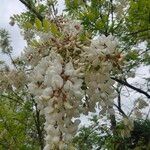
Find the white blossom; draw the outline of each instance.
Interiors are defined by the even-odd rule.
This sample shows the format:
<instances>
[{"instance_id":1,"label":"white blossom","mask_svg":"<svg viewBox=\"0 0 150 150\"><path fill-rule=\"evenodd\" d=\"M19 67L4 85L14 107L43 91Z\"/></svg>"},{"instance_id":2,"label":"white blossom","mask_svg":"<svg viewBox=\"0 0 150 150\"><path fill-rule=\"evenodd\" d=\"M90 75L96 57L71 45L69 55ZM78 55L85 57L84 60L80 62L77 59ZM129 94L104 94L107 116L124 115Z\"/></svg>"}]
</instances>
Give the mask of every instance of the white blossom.
<instances>
[{"instance_id":1,"label":"white blossom","mask_svg":"<svg viewBox=\"0 0 150 150\"><path fill-rule=\"evenodd\" d=\"M75 74L75 72L72 62L70 62L66 64L65 69L65 75L70 76L74 76Z\"/></svg>"},{"instance_id":2,"label":"white blossom","mask_svg":"<svg viewBox=\"0 0 150 150\"><path fill-rule=\"evenodd\" d=\"M71 118L80 116L80 111L84 109L80 106L83 104L83 98L85 93L82 89L83 81L84 76L84 81L87 87L86 91L89 98L91 99L87 101L85 99L85 112L90 111L95 111L95 107L96 103L100 101L99 105L101 105L103 109L107 108L112 105L113 100L115 96L113 87L114 83L111 79L110 75L113 65L114 57L117 52L117 47L118 41L111 35L107 36L103 35L95 39L89 39L88 43L91 42L91 44L87 45L79 41L78 35L83 31L83 28L80 21L76 20L66 19L62 20L62 22L58 24L59 28L63 35L62 37L53 37L53 34L49 32L45 33L38 31L35 33L37 42L39 42L37 47L31 46L26 47L22 56L23 60L33 69L29 75L29 81L28 88L30 92L35 96L38 107L40 111L45 117L44 128L46 132L45 138L46 144L43 150L48 150L53 149L56 147L63 150L72 139L75 134L76 134L80 120L75 120L73 123ZM81 52L80 56L75 56L77 51ZM113 109L109 109L109 114L114 113ZM69 40L64 38L68 37Z\"/></svg>"},{"instance_id":3,"label":"white blossom","mask_svg":"<svg viewBox=\"0 0 150 150\"><path fill-rule=\"evenodd\" d=\"M44 90L43 91L42 95L47 97L51 97L53 93L53 91L51 87L49 87Z\"/></svg>"},{"instance_id":4,"label":"white blossom","mask_svg":"<svg viewBox=\"0 0 150 150\"><path fill-rule=\"evenodd\" d=\"M55 76L52 76L51 81L51 85L54 90L58 88L62 88L63 84L63 80L61 76L56 74Z\"/></svg>"}]
</instances>

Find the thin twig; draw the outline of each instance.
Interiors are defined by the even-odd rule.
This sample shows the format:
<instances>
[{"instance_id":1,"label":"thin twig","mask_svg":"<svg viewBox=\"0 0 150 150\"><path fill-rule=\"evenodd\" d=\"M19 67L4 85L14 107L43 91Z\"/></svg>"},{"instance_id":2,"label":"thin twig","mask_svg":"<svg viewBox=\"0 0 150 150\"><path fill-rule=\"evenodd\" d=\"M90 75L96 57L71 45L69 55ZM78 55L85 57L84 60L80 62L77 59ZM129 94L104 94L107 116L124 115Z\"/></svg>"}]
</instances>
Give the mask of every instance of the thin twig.
<instances>
[{"instance_id":1,"label":"thin twig","mask_svg":"<svg viewBox=\"0 0 150 150\"><path fill-rule=\"evenodd\" d=\"M143 94L148 98L150 98L150 95L146 92L144 91L139 88L135 87L127 82L128 81L124 81L120 79L113 77L110 78L114 80L115 80L115 81L128 87L142 94Z\"/></svg>"},{"instance_id":2,"label":"thin twig","mask_svg":"<svg viewBox=\"0 0 150 150\"><path fill-rule=\"evenodd\" d=\"M118 105L114 104L114 105L123 116L124 117L128 118L128 117L125 113Z\"/></svg>"}]
</instances>

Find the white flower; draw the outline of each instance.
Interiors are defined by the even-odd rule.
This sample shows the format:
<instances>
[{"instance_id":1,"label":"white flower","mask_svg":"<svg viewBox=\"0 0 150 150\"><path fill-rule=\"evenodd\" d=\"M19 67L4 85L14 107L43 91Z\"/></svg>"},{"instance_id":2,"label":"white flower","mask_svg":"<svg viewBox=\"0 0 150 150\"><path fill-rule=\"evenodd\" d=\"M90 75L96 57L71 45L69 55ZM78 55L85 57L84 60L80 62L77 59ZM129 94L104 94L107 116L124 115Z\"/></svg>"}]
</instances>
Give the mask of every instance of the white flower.
<instances>
[{"instance_id":1,"label":"white flower","mask_svg":"<svg viewBox=\"0 0 150 150\"><path fill-rule=\"evenodd\" d=\"M44 78L42 74L39 72L35 72L33 73L31 79L32 77L32 81L37 82L42 82Z\"/></svg>"},{"instance_id":2,"label":"white flower","mask_svg":"<svg viewBox=\"0 0 150 150\"><path fill-rule=\"evenodd\" d=\"M68 129L68 132L72 134L73 133L77 131L78 127L78 126L74 124L75 125L70 125L72 126L68 127L67 131Z\"/></svg>"},{"instance_id":3,"label":"white flower","mask_svg":"<svg viewBox=\"0 0 150 150\"><path fill-rule=\"evenodd\" d=\"M50 68L50 69L55 71L56 73L61 74L62 72L62 64L57 60L55 60L53 64Z\"/></svg>"},{"instance_id":4,"label":"white flower","mask_svg":"<svg viewBox=\"0 0 150 150\"><path fill-rule=\"evenodd\" d=\"M58 144L59 140L60 142L60 137L59 136L55 136L52 138L52 142L55 144Z\"/></svg>"},{"instance_id":5,"label":"white flower","mask_svg":"<svg viewBox=\"0 0 150 150\"><path fill-rule=\"evenodd\" d=\"M67 80L63 88L64 88L65 91L68 91L73 88L73 85L71 81Z\"/></svg>"},{"instance_id":6,"label":"white flower","mask_svg":"<svg viewBox=\"0 0 150 150\"><path fill-rule=\"evenodd\" d=\"M37 84L31 83L29 85L28 83L28 88L31 94L32 93L33 95L40 96L42 94L43 90L37 87L39 86L35 85Z\"/></svg>"},{"instance_id":7,"label":"white flower","mask_svg":"<svg viewBox=\"0 0 150 150\"><path fill-rule=\"evenodd\" d=\"M47 97L51 97L53 93L53 91L51 87L46 88L43 92L42 95Z\"/></svg>"},{"instance_id":8,"label":"white flower","mask_svg":"<svg viewBox=\"0 0 150 150\"><path fill-rule=\"evenodd\" d=\"M54 108L50 107L46 107L45 109L44 107L44 112L45 114L49 114L53 112L54 110Z\"/></svg>"},{"instance_id":9,"label":"white flower","mask_svg":"<svg viewBox=\"0 0 150 150\"><path fill-rule=\"evenodd\" d=\"M54 128L54 125L50 124L49 124L43 128L47 131L45 132L49 132L50 134L54 133L55 135L59 132ZM55 121L54 122L55 124ZM47 123L48 123L48 122L47 121ZM56 134L56 132L57 132L57 133Z\"/></svg>"},{"instance_id":10,"label":"white flower","mask_svg":"<svg viewBox=\"0 0 150 150\"><path fill-rule=\"evenodd\" d=\"M113 108L109 109L108 108L108 113L113 115L114 113L115 115L115 112Z\"/></svg>"},{"instance_id":11,"label":"white flower","mask_svg":"<svg viewBox=\"0 0 150 150\"><path fill-rule=\"evenodd\" d=\"M52 62L53 62L55 60L60 61L58 62L63 63L63 58L60 56L62 55L60 55L53 50L51 50L51 52L49 56ZM54 49L54 48L55 47L51 48ZM52 61L52 60L53 60L53 61Z\"/></svg>"},{"instance_id":12,"label":"white flower","mask_svg":"<svg viewBox=\"0 0 150 150\"><path fill-rule=\"evenodd\" d=\"M63 80L61 76L56 74L55 76L52 76L51 83L51 85L54 90L61 88L62 88L63 84Z\"/></svg>"},{"instance_id":13,"label":"white flower","mask_svg":"<svg viewBox=\"0 0 150 150\"><path fill-rule=\"evenodd\" d=\"M92 63L93 66L95 67L100 63L98 58L95 58Z\"/></svg>"},{"instance_id":14,"label":"white flower","mask_svg":"<svg viewBox=\"0 0 150 150\"><path fill-rule=\"evenodd\" d=\"M83 81L82 79L74 78L70 79L74 82L73 90L81 90L81 88Z\"/></svg>"},{"instance_id":15,"label":"white flower","mask_svg":"<svg viewBox=\"0 0 150 150\"><path fill-rule=\"evenodd\" d=\"M70 141L68 140L72 139L72 134L65 134L64 136L64 140L66 141ZM68 130L68 129L67 128L67 130Z\"/></svg>"},{"instance_id":16,"label":"white flower","mask_svg":"<svg viewBox=\"0 0 150 150\"><path fill-rule=\"evenodd\" d=\"M66 109L72 109L74 107L70 105L69 102L65 102L64 105Z\"/></svg>"},{"instance_id":17,"label":"white flower","mask_svg":"<svg viewBox=\"0 0 150 150\"><path fill-rule=\"evenodd\" d=\"M67 146L64 142L60 141L59 144L59 149L62 150L67 149Z\"/></svg>"},{"instance_id":18,"label":"white flower","mask_svg":"<svg viewBox=\"0 0 150 150\"><path fill-rule=\"evenodd\" d=\"M81 32L82 32L83 28L83 26L82 26L80 21L78 20L68 20L65 24L64 29L63 29L65 33L67 33L74 36L75 35L76 35Z\"/></svg>"},{"instance_id":19,"label":"white flower","mask_svg":"<svg viewBox=\"0 0 150 150\"><path fill-rule=\"evenodd\" d=\"M47 141L51 141L52 140L52 136L51 135L47 135L45 139Z\"/></svg>"},{"instance_id":20,"label":"white flower","mask_svg":"<svg viewBox=\"0 0 150 150\"><path fill-rule=\"evenodd\" d=\"M43 150L50 150L51 148L49 144L46 144L46 145Z\"/></svg>"},{"instance_id":21,"label":"white flower","mask_svg":"<svg viewBox=\"0 0 150 150\"><path fill-rule=\"evenodd\" d=\"M52 82L52 78L57 74L54 70L52 70L49 68L48 68L45 76L44 83L45 85L50 86L51 86Z\"/></svg>"},{"instance_id":22,"label":"white flower","mask_svg":"<svg viewBox=\"0 0 150 150\"><path fill-rule=\"evenodd\" d=\"M73 76L75 73L75 72L72 62L70 62L66 64L65 69L65 75L69 76Z\"/></svg>"}]
</instances>

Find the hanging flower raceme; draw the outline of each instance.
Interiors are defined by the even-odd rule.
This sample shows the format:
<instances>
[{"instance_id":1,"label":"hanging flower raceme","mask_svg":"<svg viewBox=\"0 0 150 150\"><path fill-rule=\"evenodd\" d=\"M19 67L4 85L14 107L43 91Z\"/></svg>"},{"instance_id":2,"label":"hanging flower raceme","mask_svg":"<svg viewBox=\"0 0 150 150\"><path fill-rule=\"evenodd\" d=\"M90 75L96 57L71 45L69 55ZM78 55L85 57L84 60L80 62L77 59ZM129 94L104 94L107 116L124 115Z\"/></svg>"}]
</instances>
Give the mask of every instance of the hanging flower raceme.
<instances>
[{"instance_id":1,"label":"hanging flower raceme","mask_svg":"<svg viewBox=\"0 0 150 150\"><path fill-rule=\"evenodd\" d=\"M57 149L65 149L72 138L76 133L78 126L80 122L78 119L72 122L72 118L78 117L83 110L88 111L93 111L95 107L96 102L100 100L100 105L105 109L106 107L109 108L112 106L113 100L115 96L114 91L112 87L114 83L110 77L110 73L112 69L116 64L116 61L119 61L119 54L116 50L117 42L112 36L105 37L104 35L97 39L84 41L80 40L80 34L83 30L82 26L79 21L73 21L70 19L59 18L57 21L57 27L54 29L58 28L57 36L50 32L46 33L40 32L35 31L35 35L37 35L39 39L35 42L27 47L24 54L22 58L33 70L29 76L29 80L30 84L28 85L30 93L34 95L39 109L40 109L41 114L44 114L46 122L44 128L46 132L45 140L46 144L44 150ZM86 83L86 87L87 95L85 95L85 91L83 93L83 85L84 81ZM89 97L90 99L86 99L83 105L83 97L85 96ZM88 44L91 42L91 45Z\"/></svg>"},{"instance_id":2,"label":"hanging flower raceme","mask_svg":"<svg viewBox=\"0 0 150 150\"><path fill-rule=\"evenodd\" d=\"M107 109L109 113L109 111L113 112L115 111L109 109L112 109L113 105L113 99L114 99L116 95L114 92L113 86L115 82L110 78L110 75L113 68L119 66L115 66L116 63L117 65L120 58L120 55L116 48L118 43L116 39L112 36L110 35L107 37L103 35L97 38L98 39L91 40L91 45L88 47L84 47L85 53L84 52L85 59L88 63L87 64L85 76L85 81L88 88L87 90L87 94L90 98L86 100L88 104L87 107L87 111L94 111L94 107L97 101L102 108L102 111L99 113L105 113Z\"/></svg>"},{"instance_id":3,"label":"hanging flower raceme","mask_svg":"<svg viewBox=\"0 0 150 150\"><path fill-rule=\"evenodd\" d=\"M49 56L43 58L39 63L34 69L30 79L32 81L29 85L29 89L34 96L35 94L38 107L41 111L41 113L45 115L46 122L45 123L45 129L47 134L45 138L46 142L45 150L46 149L47 150L56 148L63 149L70 140L72 139L73 135L75 135L78 128L79 121L77 120L74 122L71 121L72 117L78 117L79 115L79 111L78 109L81 104L82 92L81 88L82 84L82 80L79 71L74 69L72 62L65 63L60 55L54 52L51 52Z\"/></svg>"},{"instance_id":4,"label":"hanging flower raceme","mask_svg":"<svg viewBox=\"0 0 150 150\"><path fill-rule=\"evenodd\" d=\"M74 21L62 18L61 18L57 20L57 27L61 35L57 36L50 32L46 33L41 31L33 31L36 37L33 42L32 42L26 47L22 58L26 64L30 66L32 71L29 75L29 82L28 86L30 93L34 95L40 112L44 115L46 120L44 128L46 132L45 141L46 141L45 150L56 149L66 149L67 145L72 138L76 133L78 126L80 122L78 119L73 122L72 119L74 117L79 117L80 111L81 100L83 96L83 92L81 88L82 84L82 77L81 70L77 63L74 63L74 60L78 60L79 56L78 55L81 51L82 44L79 39L79 35L82 29L81 25L79 21Z\"/></svg>"}]
</instances>

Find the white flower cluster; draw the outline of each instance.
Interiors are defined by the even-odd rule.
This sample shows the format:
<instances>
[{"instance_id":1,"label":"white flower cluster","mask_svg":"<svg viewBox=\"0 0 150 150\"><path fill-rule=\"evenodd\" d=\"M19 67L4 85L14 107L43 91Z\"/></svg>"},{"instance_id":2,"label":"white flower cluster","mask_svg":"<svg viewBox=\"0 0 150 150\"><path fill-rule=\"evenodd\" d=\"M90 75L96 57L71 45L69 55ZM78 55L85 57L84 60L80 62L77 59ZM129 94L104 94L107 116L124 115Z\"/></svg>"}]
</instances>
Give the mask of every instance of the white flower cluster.
<instances>
[{"instance_id":1,"label":"white flower cluster","mask_svg":"<svg viewBox=\"0 0 150 150\"><path fill-rule=\"evenodd\" d=\"M30 91L35 97L37 103L41 113L45 115L45 120L46 120L44 128L47 134L45 138L46 144L44 150L57 149L66 149L67 145L74 135L75 135L78 128L79 120L72 121L72 117L76 118L80 115L80 111L93 111L95 107L96 102L99 101L103 109L107 109L111 107L113 102L114 96L114 91L112 87L114 83L110 77L110 73L113 67L114 59L117 54L116 49L117 44L117 40L112 36L107 37L103 35L97 39L91 40L91 45L89 46L83 47L83 45L88 45L90 40L87 41L88 44L82 43L79 39L79 35L82 31L82 26L80 22L60 18L57 24L61 34L60 37L56 36L50 33L34 33L39 36L39 42L35 43L36 46L29 45L25 50L25 53L23 57L25 61L28 65L32 66L33 70L31 74L29 79L30 83L28 86ZM85 94L80 87L83 87L83 81L80 77L84 77L87 88L87 96L90 97L90 100L85 100L84 105L82 99ZM80 73L81 71L80 67L85 70L84 76ZM81 63L83 59L86 60L82 63ZM80 62L81 66L76 62ZM88 66L88 70L84 69Z\"/></svg>"},{"instance_id":2,"label":"white flower cluster","mask_svg":"<svg viewBox=\"0 0 150 150\"><path fill-rule=\"evenodd\" d=\"M27 63L27 64L32 66L33 67L37 65L38 63L43 57L48 55L49 54L49 50L47 49L43 49L45 48L41 47L38 49L37 49L33 47L29 46L24 49L24 53L22 55L21 59Z\"/></svg>"},{"instance_id":3,"label":"white flower cluster","mask_svg":"<svg viewBox=\"0 0 150 150\"><path fill-rule=\"evenodd\" d=\"M109 60L110 56L112 56L116 55L116 48L118 43L117 39L116 39L111 35L110 35L106 37L105 35L101 35L101 36L97 38L92 40L91 43L90 47L86 47L84 48L89 60L90 61L91 61L93 66L95 66L99 65L99 62L102 61L108 61L109 63L108 58Z\"/></svg>"},{"instance_id":4,"label":"white flower cluster","mask_svg":"<svg viewBox=\"0 0 150 150\"><path fill-rule=\"evenodd\" d=\"M116 49L117 45L117 40L112 36L111 35L107 37L103 35L98 38L91 41L91 43L90 47L84 47L85 52L84 54L87 58L88 63L89 61L89 68L91 68L87 70L85 76L85 81L87 85L88 89L87 90L87 94L89 95L89 99L88 103L90 111L94 111L94 107L97 101L98 102L99 100L99 104L102 108L102 111L99 113L105 113L106 110L110 111L112 113L114 111L109 109L111 108L112 109L113 101L113 100L115 97L116 96L114 92L113 86L115 82L110 78L110 74L113 67L113 63L111 59L112 57L113 59L115 55L117 55Z\"/></svg>"},{"instance_id":5,"label":"white flower cluster","mask_svg":"<svg viewBox=\"0 0 150 150\"><path fill-rule=\"evenodd\" d=\"M88 105L88 111L95 111L95 109L94 109L97 102L99 102L100 107L101 105L102 111L99 113L105 113L113 104L113 100L116 96L115 92L114 94L113 84L114 86L114 81L110 78L109 73L110 72L104 72L101 70L98 71L100 72L92 72L88 74L85 76L85 80L87 84L88 88L87 91L87 95L89 95Z\"/></svg>"},{"instance_id":6,"label":"white flower cluster","mask_svg":"<svg viewBox=\"0 0 150 150\"><path fill-rule=\"evenodd\" d=\"M44 150L48 150L53 149L58 146L59 149L63 149L66 145L67 142L71 140L73 135L75 135L76 132L78 128L79 120L76 120L74 123L71 121L72 117L76 117L79 116L79 112L78 108L80 104L80 100L77 99L77 97L82 97L82 92L81 88L82 84L82 80L80 78L79 70L75 70L71 61L65 64L61 56L55 52L51 52L49 56L42 58L38 65L35 67L30 79L32 81L29 85L29 88L30 92L36 96L38 107L45 116L46 121L45 124L45 128L47 135L45 139L46 141L46 145L44 149Z\"/></svg>"},{"instance_id":7,"label":"white flower cluster","mask_svg":"<svg viewBox=\"0 0 150 150\"><path fill-rule=\"evenodd\" d=\"M73 36L75 36L80 33L82 33L80 32L84 29L83 28L80 21L78 20L67 20L67 23L66 21L65 25L63 29L63 32Z\"/></svg>"},{"instance_id":8,"label":"white flower cluster","mask_svg":"<svg viewBox=\"0 0 150 150\"><path fill-rule=\"evenodd\" d=\"M28 86L30 93L34 94L39 109L41 113L45 115L45 130L47 134L45 138L46 143L45 150L56 149L64 149L67 145L68 142L72 139L73 135L75 135L78 128L79 120L72 122L72 118L80 116L79 109L81 104L81 100L83 96L83 93L81 89L82 83L83 82L81 78L80 69L74 69L74 65L71 57L76 57L80 48L80 42L77 43L77 36L82 31L82 27L79 21L73 21L68 19L60 18L56 21L58 21L57 26L62 35L63 36L58 37L54 35L50 32L47 33L40 31L33 30L34 34L34 42L29 43L28 47L26 47L22 56L22 59L33 69L30 74L29 79L30 84Z\"/></svg>"},{"instance_id":9,"label":"white flower cluster","mask_svg":"<svg viewBox=\"0 0 150 150\"><path fill-rule=\"evenodd\" d=\"M37 31L32 29L32 32L34 32L34 40L32 43L32 45L28 45L24 50L24 52L21 59L23 60L29 65L33 67L37 65L38 63L43 57L48 56L51 50L57 51L62 51L64 50L66 54L66 58L70 53L68 50L68 49L73 50L72 54L76 53L74 54L78 53L79 50L80 52L81 42L79 41L77 42L78 39L77 38L80 32L81 33L83 30L83 28L80 21L76 20L75 20L60 18L60 19L58 22L58 28L60 33L61 33L60 37L55 37L50 31L48 32ZM32 39L28 39L29 41Z\"/></svg>"}]
</instances>

